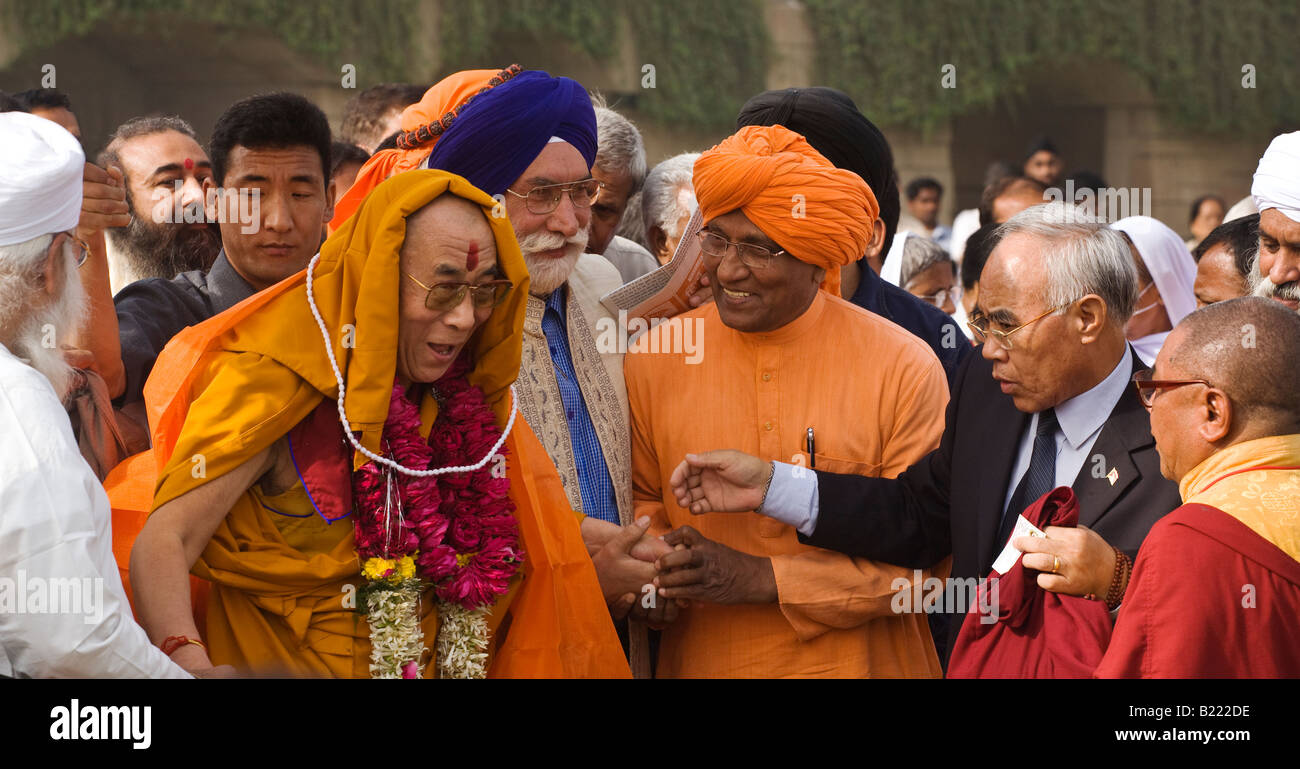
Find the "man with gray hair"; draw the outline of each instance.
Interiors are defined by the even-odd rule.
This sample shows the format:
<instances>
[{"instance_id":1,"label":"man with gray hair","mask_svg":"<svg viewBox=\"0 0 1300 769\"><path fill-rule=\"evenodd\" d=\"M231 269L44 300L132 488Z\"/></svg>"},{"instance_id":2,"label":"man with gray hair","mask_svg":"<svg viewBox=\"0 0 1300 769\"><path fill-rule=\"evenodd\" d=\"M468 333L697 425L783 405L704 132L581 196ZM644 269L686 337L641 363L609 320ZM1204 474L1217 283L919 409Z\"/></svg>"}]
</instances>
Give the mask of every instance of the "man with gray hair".
<instances>
[{"instance_id":1,"label":"man with gray hair","mask_svg":"<svg viewBox=\"0 0 1300 769\"><path fill-rule=\"evenodd\" d=\"M957 266L944 247L932 239L911 233L905 233L899 285L913 295L937 307L950 315L955 313L960 294L957 284Z\"/></svg>"},{"instance_id":2,"label":"man with gray hair","mask_svg":"<svg viewBox=\"0 0 1300 769\"><path fill-rule=\"evenodd\" d=\"M696 205L692 179L694 164L699 157L699 153L684 153L669 158L659 163L649 174L642 190L641 205L647 246L660 264L667 263L671 258L682 236Z\"/></svg>"},{"instance_id":3,"label":"man with gray hair","mask_svg":"<svg viewBox=\"0 0 1300 769\"><path fill-rule=\"evenodd\" d=\"M0 436L0 571L0 591L11 597L0 609L0 677L189 677L152 644L133 619L113 555L108 497L80 453L62 403L73 369L64 361L60 341L72 337L85 314L86 297L77 272L85 257L85 245L73 233L81 214L84 155L76 139L56 124L26 113L0 114Z\"/></svg>"},{"instance_id":4,"label":"man with gray hair","mask_svg":"<svg viewBox=\"0 0 1300 769\"><path fill-rule=\"evenodd\" d=\"M638 244L615 234L628 208L629 200L641 189L646 177L646 157L640 132L628 119L606 106L603 99L598 95L592 98L597 126L597 155L590 174L600 183L600 191L591 207L590 232L586 249L587 253L602 255L617 268L624 284L655 269L658 265L648 252Z\"/></svg>"},{"instance_id":5,"label":"man with gray hair","mask_svg":"<svg viewBox=\"0 0 1300 769\"><path fill-rule=\"evenodd\" d=\"M1128 566L1153 523L1179 505L1177 485L1162 477L1146 410L1129 381L1143 366L1125 339L1124 328L1137 298L1135 270L1123 238L1103 225L1071 222L1057 203L1029 208L1003 225L982 276L971 327L983 355L967 357L955 376L941 446L894 479L832 474L759 459L731 450L688 455L670 478L678 501L695 512L754 510L798 529L801 542L856 556L922 569L952 556L952 576L960 581L985 577L1007 545L1026 553L1024 566L1041 571L1037 583L1046 590L1106 600L1113 609L1123 594ZM1011 536L1020 513L1056 486L1071 486L1079 501L1079 528L1048 527L1046 539ZM961 619L966 607L943 603Z\"/></svg>"},{"instance_id":6,"label":"man with gray hair","mask_svg":"<svg viewBox=\"0 0 1300 769\"><path fill-rule=\"evenodd\" d=\"M171 279L190 270L208 271L221 249L220 228L205 215L203 183L212 176L212 165L188 122L176 116L151 116L129 119L115 130L95 163L102 168L115 167L121 171L132 222L126 227L106 229L108 265L113 295L130 283L147 278Z\"/></svg>"}]
</instances>

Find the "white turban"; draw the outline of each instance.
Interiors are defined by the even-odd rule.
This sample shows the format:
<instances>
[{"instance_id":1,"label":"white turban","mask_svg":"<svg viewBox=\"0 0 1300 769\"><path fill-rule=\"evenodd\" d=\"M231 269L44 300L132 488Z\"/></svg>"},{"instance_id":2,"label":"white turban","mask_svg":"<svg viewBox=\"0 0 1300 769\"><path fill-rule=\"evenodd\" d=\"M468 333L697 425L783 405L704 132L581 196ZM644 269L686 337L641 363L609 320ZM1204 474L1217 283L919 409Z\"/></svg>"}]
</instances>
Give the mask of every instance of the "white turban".
<instances>
[{"instance_id":1,"label":"white turban","mask_svg":"<svg viewBox=\"0 0 1300 769\"><path fill-rule=\"evenodd\" d=\"M74 229L79 221L82 198L82 183L85 159L79 142L63 127L49 120L22 112L0 113L0 246L20 243L40 236Z\"/></svg>"},{"instance_id":2,"label":"white turban","mask_svg":"<svg viewBox=\"0 0 1300 769\"><path fill-rule=\"evenodd\" d=\"M1277 209L1293 221L1300 222L1300 130L1275 137L1261 158L1254 176L1251 192L1259 212L1272 208Z\"/></svg>"}]
</instances>

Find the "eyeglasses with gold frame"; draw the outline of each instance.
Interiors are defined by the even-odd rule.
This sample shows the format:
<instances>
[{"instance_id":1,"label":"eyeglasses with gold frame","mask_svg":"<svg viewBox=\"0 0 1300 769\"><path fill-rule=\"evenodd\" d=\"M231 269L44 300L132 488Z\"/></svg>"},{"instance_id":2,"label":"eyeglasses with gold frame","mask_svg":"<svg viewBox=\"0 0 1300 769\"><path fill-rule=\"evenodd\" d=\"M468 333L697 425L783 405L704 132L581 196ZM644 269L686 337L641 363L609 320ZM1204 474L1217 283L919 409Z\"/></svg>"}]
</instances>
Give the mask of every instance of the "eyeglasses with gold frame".
<instances>
[{"instance_id":1,"label":"eyeglasses with gold frame","mask_svg":"<svg viewBox=\"0 0 1300 769\"><path fill-rule=\"evenodd\" d=\"M478 284L470 283L466 281L447 281L435 283L431 286L425 284L409 273L403 273L412 281L426 291L425 308L435 312L448 312L459 306L464 299L467 293L471 294L474 307L480 309L495 307L502 303L513 286L511 281L503 279L493 280Z\"/></svg>"},{"instance_id":2,"label":"eyeglasses with gold frame","mask_svg":"<svg viewBox=\"0 0 1300 769\"><path fill-rule=\"evenodd\" d=\"M1011 336L1030 325L1046 317L1079 301L1078 299L1053 307L1045 312L1013 329L1005 332L989 328L987 318L982 318L966 322L976 342L982 344L991 336L996 338L1001 346L1008 351L1014 349L1013 344L1010 340Z\"/></svg>"}]
</instances>

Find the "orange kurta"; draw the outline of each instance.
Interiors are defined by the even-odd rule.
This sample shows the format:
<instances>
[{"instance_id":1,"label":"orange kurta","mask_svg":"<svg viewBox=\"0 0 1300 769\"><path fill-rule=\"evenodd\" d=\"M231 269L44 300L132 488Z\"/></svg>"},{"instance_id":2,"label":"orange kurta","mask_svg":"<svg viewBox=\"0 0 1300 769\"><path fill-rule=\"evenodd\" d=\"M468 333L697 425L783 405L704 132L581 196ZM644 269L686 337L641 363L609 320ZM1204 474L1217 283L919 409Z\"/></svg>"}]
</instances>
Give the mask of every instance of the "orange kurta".
<instances>
[{"instance_id":1,"label":"orange kurta","mask_svg":"<svg viewBox=\"0 0 1300 769\"><path fill-rule=\"evenodd\" d=\"M793 322L770 333L742 333L724 326L713 303L659 326L629 348L625 366L632 422L635 515L651 515L655 531L691 524L705 536L744 553L771 557L779 594L779 605L720 605L694 601L663 634L657 672L660 677L938 677L941 673L925 615L893 613L894 580L913 581L914 571L799 544L794 528L754 513L718 513L694 516L677 505L666 480L685 454L729 447L768 459L807 465L805 438L808 427L815 429L816 469L893 478L938 445L948 396L944 375L932 351L902 328L823 291L808 310ZM690 342L679 322L695 324L695 354L682 343L672 352L671 335Z\"/></svg>"}]
</instances>

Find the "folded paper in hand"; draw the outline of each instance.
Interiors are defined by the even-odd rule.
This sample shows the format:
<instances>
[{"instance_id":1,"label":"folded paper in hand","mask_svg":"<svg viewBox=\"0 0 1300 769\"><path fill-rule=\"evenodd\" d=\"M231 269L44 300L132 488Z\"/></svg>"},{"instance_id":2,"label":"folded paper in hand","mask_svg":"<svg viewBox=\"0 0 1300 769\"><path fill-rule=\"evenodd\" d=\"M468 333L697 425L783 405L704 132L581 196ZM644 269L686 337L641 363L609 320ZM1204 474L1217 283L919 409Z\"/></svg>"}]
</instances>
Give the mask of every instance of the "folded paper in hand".
<instances>
[{"instance_id":1,"label":"folded paper in hand","mask_svg":"<svg viewBox=\"0 0 1300 769\"><path fill-rule=\"evenodd\" d=\"M705 270L697 234L702 227L702 215L697 206L687 225L671 260L661 267L603 296L600 302L615 315L625 312L629 321L639 318L645 320L647 328L692 309L689 298L698 287Z\"/></svg>"},{"instance_id":2,"label":"folded paper in hand","mask_svg":"<svg viewBox=\"0 0 1300 769\"><path fill-rule=\"evenodd\" d=\"M1045 533L1027 520L1023 514L1018 516L1013 531L999 556L991 567L1000 575L1006 574L1016 562L1022 552L1011 544L1014 539L1023 536L1046 537Z\"/></svg>"}]
</instances>

